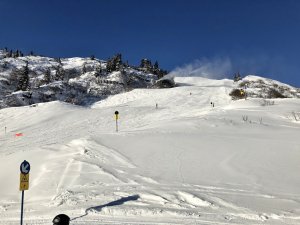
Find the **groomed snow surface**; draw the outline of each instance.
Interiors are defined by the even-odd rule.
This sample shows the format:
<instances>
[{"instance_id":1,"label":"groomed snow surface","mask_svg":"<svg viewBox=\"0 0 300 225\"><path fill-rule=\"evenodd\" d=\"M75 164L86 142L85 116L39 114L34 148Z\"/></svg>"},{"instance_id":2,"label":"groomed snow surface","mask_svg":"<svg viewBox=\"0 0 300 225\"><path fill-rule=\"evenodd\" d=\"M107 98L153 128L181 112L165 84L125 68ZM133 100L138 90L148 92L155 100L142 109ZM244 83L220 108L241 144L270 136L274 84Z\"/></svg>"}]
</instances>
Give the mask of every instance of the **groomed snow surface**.
<instances>
[{"instance_id":1,"label":"groomed snow surface","mask_svg":"<svg viewBox=\"0 0 300 225\"><path fill-rule=\"evenodd\" d=\"M29 107L9 108L0 110L0 179L0 225L20 224L21 193L19 189L19 171L21 162L26 159L31 165L29 190L25 191L24 224L50 224L55 215L65 213L72 218L71 224L93 225L100 224L197 224L201 225L212 224L300 224L300 122L292 115L299 115L300 107L300 99L282 99L274 100L274 105L262 104L263 99L252 99L232 101L228 94L236 84L229 80L213 80L201 78L176 78L178 87L170 89L139 89L113 96L95 104L90 108L81 107L60 102L51 102ZM114 114L115 110L119 110L118 133ZM16 137L16 132L24 135Z\"/></svg>"}]
</instances>

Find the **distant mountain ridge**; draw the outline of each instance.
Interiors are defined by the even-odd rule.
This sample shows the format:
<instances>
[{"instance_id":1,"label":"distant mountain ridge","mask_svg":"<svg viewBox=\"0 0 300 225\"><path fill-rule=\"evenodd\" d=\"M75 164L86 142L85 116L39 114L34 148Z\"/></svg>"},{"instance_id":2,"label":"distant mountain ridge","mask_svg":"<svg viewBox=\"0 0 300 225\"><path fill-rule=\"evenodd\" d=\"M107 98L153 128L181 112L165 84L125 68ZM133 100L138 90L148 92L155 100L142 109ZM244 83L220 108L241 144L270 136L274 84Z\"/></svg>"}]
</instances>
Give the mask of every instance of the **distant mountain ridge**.
<instances>
[{"instance_id":1,"label":"distant mountain ridge","mask_svg":"<svg viewBox=\"0 0 300 225\"><path fill-rule=\"evenodd\" d=\"M129 66L128 63L122 63L120 54L106 61L97 59L95 57L81 58L77 57L71 58L60 58L56 59L48 57L36 56L31 55L27 56L20 55L20 53L12 53L5 50L0 50L0 108L15 106L29 105L41 102L45 102L58 100L79 105L85 105L105 98L109 95L113 95L136 88L154 88L156 81L163 77L166 71L160 69L157 62L152 66L151 61L144 59L142 67L137 67Z\"/></svg>"},{"instance_id":2,"label":"distant mountain ridge","mask_svg":"<svg viewBox=\"0 0 300 225\"><path fill-rule=\"evenodd\" d=\"M94 57L82 58L78 57L70 58L54 58L30 55L26 56L19 52L9 52L6 50L0 50L0 108L31 105L36 103L54 101L58 100L78 105L88 105L106 98L108 96L128 91L137 88L146 88L171 87L175 86L173 79L175 77L164 76L166 72L158 67L157 61L153 66L150 60L146 59L142 60L140 67L132 66L122 62L120 53L106 61L97 59ZM240 91L247 93L247 97L262 98L300 98L300 89L266 78L255 76L247 76L236 82L236 91L239 95ZM232 99L244 98L242 95Z\"/></svg>"}]
</instances>

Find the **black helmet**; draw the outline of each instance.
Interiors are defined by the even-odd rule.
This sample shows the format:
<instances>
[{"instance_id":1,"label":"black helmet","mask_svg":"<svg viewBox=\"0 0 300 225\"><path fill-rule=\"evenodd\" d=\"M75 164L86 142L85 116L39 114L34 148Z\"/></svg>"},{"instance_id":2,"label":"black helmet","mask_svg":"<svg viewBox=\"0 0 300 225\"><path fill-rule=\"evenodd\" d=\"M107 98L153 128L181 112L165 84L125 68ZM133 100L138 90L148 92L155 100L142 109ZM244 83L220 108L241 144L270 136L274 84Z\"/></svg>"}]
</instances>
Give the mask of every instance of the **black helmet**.
<instances>
[{"instance_id":1,"label":"black helmet","mask_svg":"<svg viewBox=\"0 0 300 225\"><path fill-rule=\"evenodd\" d=\"M53 222L53 225L69 225L70 218L68 218L70 217L64 214L60 214L56 216L55 216L52 222Z\"/></svg>"}]
</instances>

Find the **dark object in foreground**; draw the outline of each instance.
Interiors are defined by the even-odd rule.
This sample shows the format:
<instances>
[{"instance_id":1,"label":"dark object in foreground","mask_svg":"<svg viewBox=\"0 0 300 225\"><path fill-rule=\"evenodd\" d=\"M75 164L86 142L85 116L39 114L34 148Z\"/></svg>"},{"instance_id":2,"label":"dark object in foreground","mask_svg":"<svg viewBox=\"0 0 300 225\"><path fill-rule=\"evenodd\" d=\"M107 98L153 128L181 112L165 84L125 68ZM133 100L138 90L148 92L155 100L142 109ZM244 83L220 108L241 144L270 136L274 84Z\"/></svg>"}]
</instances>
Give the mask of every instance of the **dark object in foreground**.
<instances>
[{"instance_id":1,"label":"dark object in foreground","mask_svg":"<svg viewBox=\"0 0 300 225\"><path fill-rule=\"evenodd\" d=\"M68 218L70 217L64 214L60 214L56 216L55 216L52 222L53 222L53 225L69 225L70 218Z\"/></svg>"}]
</instances>

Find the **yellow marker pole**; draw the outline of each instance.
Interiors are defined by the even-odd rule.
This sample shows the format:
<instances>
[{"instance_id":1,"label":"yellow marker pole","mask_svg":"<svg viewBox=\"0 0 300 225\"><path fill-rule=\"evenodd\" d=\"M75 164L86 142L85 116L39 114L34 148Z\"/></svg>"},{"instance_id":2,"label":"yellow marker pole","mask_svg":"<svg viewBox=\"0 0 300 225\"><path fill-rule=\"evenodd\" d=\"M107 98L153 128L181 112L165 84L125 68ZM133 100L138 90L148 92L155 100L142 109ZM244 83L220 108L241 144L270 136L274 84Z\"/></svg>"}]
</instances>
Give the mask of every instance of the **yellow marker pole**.
<instances>
[{"instance_id":1,"label":"yellow marker pole","mask_svg":"<svg viewBox=\"0 0 300 225\"><path fill-rule=\"evenodd\" d=\"M117 111L115 111L115 115L116 125L116 132L118 132L118 126L119 112Z\"/></svg>"}]
</instances>

